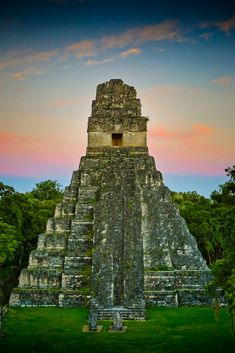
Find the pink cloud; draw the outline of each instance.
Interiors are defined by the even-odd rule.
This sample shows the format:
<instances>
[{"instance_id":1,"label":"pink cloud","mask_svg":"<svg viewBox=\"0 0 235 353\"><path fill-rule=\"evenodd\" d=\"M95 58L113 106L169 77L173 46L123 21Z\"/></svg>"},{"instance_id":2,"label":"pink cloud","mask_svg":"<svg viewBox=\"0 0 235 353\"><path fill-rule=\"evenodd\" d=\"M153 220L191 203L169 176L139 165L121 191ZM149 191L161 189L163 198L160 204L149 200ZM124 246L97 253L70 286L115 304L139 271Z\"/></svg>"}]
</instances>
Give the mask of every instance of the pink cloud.
<instances>
[{"instance_id":1,"label":"pink cloud","mask_svg":"<svg viewBox=\"0 0 235 353\"><path fill-rule=\"evenodd\" d=\"M204 124L196 124L198 125L193 125L191 130L189 131L184 131L180 130L174 131L164 127L160 127L149 130L149 137L152 138L173 139L186 139L198 137L207 135L211 135L214 133L214 129L208 125Z\"/></svg>"},{"instance_id":2,"label":"pink cloud","mask_svg":"<svg viewBox=\"0 0 235 353\"><path fill-rule=\"evenodd\" d=\"M224 165L230 165L234 159L233 151L228 149L218 141L216 139L215 132L213 128L207 124L200 124L196 125L193 125L191 129L187 131L175 130L164 127L152 129L149 129L148 140L149 151L155 158L158 169L164 173L181 174L221 175L224 169Z\"/></svg>"},{"instance_id":3,"label":"pink cloud","mask_svg":"<svg viewBox=\"0 0 235 353\"><path fill-rule=\"evenodd\" d=\"M74 169L78 161L78 154L82 152L81 146L77 145L76 146L68 141L48 139L37 138L30 136L13 134L8 132L0 132L0 157L1 161L0 170L1 175L35 175L46 173L57 170L61 170L64 168Z\"/></svg>"},{"instance_id":4,"label":"pink cloud","mask_svg":"<svg viewBox=\"0 0 235 353\"><path fill-rule=\"evenodd\" d=\"M228 154L224 148L213 142L209 141L183 140L167 140L167 144L164 140L158 139L149 139L149 153L155 157L157 168L164 173L181 174L190 174L213 175L221 175L224 169L223 166L227 164L230 165L233 159L232 152Z\"/></svg>"}]
</instances>

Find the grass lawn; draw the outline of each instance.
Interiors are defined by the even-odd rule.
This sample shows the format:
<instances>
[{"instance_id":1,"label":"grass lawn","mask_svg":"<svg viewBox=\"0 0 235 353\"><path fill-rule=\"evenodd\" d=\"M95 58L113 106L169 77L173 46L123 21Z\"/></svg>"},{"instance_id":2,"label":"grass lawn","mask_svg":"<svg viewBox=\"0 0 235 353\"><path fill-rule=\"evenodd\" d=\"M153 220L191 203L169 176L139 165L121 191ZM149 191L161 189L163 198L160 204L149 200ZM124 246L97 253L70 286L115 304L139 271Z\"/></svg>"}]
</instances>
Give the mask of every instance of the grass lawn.
<instances>
[{"instance_id":1,"label":"grass lawn","mask_svg":"<svg viewBox=\"0 0 235 353\"><path fill-rule=\"evenodd\" d=\"M127 321L123 323L128 326L127 332L121 333L108 333L108 327L112 321L102 321L98 323L103 325L102 333L82 333L82 326L87 323L88 312L86 309L42 308L9 308L4 326L7 332L7 336L0 340L0 353L51 353L55 352L78 353L124 353L192 353L235 353L235 334L231 335L230 324L230 318L227 310L222 308L219 320L215 318L212 308L188 308L147 308L147 321Z\"/></svg>"}]
</instances>

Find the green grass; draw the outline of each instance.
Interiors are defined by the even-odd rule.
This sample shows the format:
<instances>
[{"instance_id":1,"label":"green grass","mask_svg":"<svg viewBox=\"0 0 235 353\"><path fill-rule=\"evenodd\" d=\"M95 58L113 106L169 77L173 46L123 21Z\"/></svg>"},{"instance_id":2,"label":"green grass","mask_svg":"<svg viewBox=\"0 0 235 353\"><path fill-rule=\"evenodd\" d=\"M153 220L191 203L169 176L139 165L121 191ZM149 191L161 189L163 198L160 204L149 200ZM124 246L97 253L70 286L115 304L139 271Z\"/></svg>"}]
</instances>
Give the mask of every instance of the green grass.
<instances>
[{"instance_id":1,"label":"green grass","mask_svg":"<svg viewBox=\"0 0 235 353\"><path fill-rule=\"evenodd\" d=\"M0 353L51 353L55 352L78 353L143 353L233 353L235 348L235 335L231 335L229 312L222 308L219 320L215 318L212 308L148 308L146 321L127 321L123 323L129 327L126 333L108 333L108 327L112 321L102 321L103 329L102 333L82 333L82 326L87 323L88 310L84 309L42 308L11 308L7 313L4 327L7 332L7 336L0 340Z\"/></svg>"}]
</instances>

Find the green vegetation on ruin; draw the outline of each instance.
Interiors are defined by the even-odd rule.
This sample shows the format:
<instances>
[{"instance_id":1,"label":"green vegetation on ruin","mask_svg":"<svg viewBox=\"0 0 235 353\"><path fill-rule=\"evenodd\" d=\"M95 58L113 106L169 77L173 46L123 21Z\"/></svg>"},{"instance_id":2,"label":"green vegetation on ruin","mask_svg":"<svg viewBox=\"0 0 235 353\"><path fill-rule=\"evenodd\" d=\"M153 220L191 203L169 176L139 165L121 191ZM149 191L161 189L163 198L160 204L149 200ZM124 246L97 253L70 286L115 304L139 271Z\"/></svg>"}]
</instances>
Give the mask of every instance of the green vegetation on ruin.
<instances>
[{"instance_id":1,"label":"green vegetation on ruin","mask_svg":"<svg viewBox=\"0 0 235 353\"><path fill-rule=\"evenodd\" d=\"M164 308L147 308L147 321L129 321L123 322L128 328L126 333L109 333L108 328L112 321L99 321L98 323L103 325L102 333L82 333L82 327L87 324L88 310L77 308L68 309L62 308L11 308L5 317L4 328L7 337L2 338L0 344L2 353L59 353L66 352L93 353L97 352L108 353L143 353L170 353L175 352L186 353L206 353L210 352L217 353L232 353L235 343L235 335L232 335L230 325L230 316L226 308L221 310L218 318L212 308L191 308L185 307L176 309Z\"/></svg>"}]
</instances>

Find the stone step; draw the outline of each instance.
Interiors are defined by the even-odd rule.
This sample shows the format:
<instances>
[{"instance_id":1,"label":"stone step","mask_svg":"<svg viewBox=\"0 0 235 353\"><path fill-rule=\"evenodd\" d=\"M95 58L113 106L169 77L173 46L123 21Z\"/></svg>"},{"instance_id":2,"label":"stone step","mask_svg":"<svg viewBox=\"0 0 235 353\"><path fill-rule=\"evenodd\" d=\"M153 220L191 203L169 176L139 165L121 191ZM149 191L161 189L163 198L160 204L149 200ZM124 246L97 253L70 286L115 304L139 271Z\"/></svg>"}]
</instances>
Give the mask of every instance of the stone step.
<instances>
[{"instance_id":1,"label":"stone step","mask_svg":"<svg viewBox=\"0 0 235 353\"><path fill-rule=\"evenodd\" d=\"M85 270L79 269L81 270L73 271L76 273L72 273L71 269L69 274L65 273L62 274L62 282L61 287L62 289L71 290L79 289L81 290L85 288L90 289L91 283L91 270L90 272L86 272L86 268Z\"/></svg>"},{"instance_id":2,"label":"stone step","mask_svg":"<svg viewBox=\"0 0 235 353\"><path fill-rule=\"evenodd\" d=\"M41 268L45 267L52 268L62 268L62 267L64 263L64 251L32 251L30 254L29 260L29 264L28 268L30 269L38 267Z\"/></svg>"},{"instance_id":3,"label":"stone step","mask_svg":"<svg viewBox=\"0 0 235 353\"><path fill-rule=\"evenodd\" d=\"M73 252L80 256L91 256L92 250L92 240L85 240L80 238L80 239L73 238L69 238L68 240L67 249L68 252Z\"/></svg>"},{"instance_id":4,"label":"stone step","mask_svg":"<svg viewBox=\"0 0 235 353\"><path fill-rule=\"evenodd\" d=\"M70 231L71 227L71 217L69 216L65 216L61 218L49 218L47 222L46 230L46 234L49 234L57 232L58 233L62 233L68 231Z\"/></svg>"},{"instance_id":5,"label":"stone step","mask_svg":"<svg viewBox=\"0 0 235 353\"><path fill-rule=\"evenodd\" d=\"M54 288L50 290L42 289L37 289L29 288L31 289L23 288L15 288L12 293L10 299L10 303L9 301L10 306L15 307L21 306L22 307L27 306L31 307L32 306L58 306L59 304L59 298L60 288Z\"/></svg>"},{"instance_id":6,"label":"stone step","mask_svg":"<svg viewBox=\"0 0 235 353\"><path fill-rule=\"evenodd\" d=\"M85 236L90 234L91 235L90 238L92 237L93 227L93 223L90 221L75 221L74 219L71 223L71 233L70 238L86 238Z\"/></svg>"},{"instance_id":7,"label":"stone step","mask_svg":"<svg viewBox=\"0 0 235 353\"><path fill-rule=\"evenodd\" d=\"M36 269L23 269L21 272L19 279L19 288L56 288L60 287L61 284L62 270L58 270L49 268L38 268Z\"/></svg>"},{"instance_id":8,"label":"stone step","mask_svg":"<svg viewBox=\"0 0 235 353\"><path fill-rule=\"evenodd\" d=\"M55 250L61 251L65 249L66 248L68 233L70 232L66 232L62 233L42 234L39 235L38 239L37 250L43 250L47 251L48 250L52 250L57 251Z\"/></svg>"},{"instance_id":9,"label":"stone step","mask_svg":"<svg viewBox=\"0 0 235 353\"><path fill-rule=\"evenodd\" d=\"M88 306L91 297L90 293L91 292L84 289L80 290L69 290L65 289L67 290L61 290L59 294L58 300L59 306L64 307L81 307Z\"/></svg>"},{"instance_id":10,"label":"stone step","mask_svg":"<svg viewBox=\"0 0 235 353\"><path fill-rule=\"evenodd\" d=\"M69 270L73 271L74 269L78 271L82 268L89 266L91 266L91 262L92 260L91 256L80 256L76 253L77 254L72 253L70 257L68 254L65 256L64 265L64 271L69 271Z\"/></svg>"},{"instance_id":11,"label":"stone step","mask_svg":"<svg viewBox=\"0 0 235 353\"><path fill-rule=\"evenodd\" d=\"M192 287L190 288L186 288L178 290L164 290L166 289L161 290L145 291L145 300L147 304L170 307L181 306L205 306L212 305L212 298L208 294L206 290L202 287Z\"/></svg>"}]
</instances>

